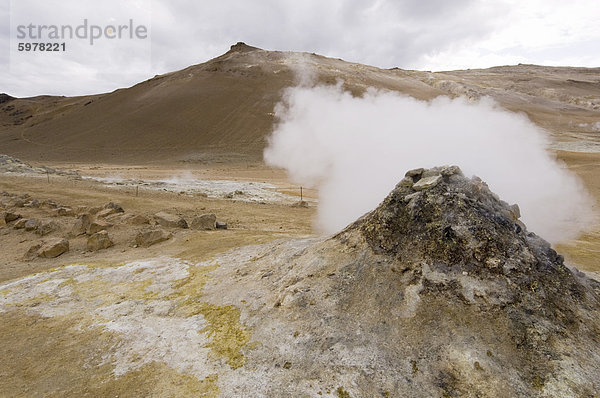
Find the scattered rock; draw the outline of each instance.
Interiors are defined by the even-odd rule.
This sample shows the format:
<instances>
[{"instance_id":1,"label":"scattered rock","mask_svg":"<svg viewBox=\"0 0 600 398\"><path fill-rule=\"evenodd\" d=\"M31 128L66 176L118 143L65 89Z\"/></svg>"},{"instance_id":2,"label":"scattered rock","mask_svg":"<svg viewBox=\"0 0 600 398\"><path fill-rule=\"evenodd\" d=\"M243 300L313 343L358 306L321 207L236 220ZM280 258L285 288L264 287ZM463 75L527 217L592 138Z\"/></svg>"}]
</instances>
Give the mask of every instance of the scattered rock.
<instances>
[{"instance_id":1,"label":"scattered rock","mask_svg":"<svg viewBox=\"0 0 600 398\"><path fill-rule=\"evenodd\" d=\"M38 224L38 228L34 231L41 236L44 236L59 229L59 226L54 222L50 220L40 220Z\"/></svg>"},{"instance_id":2,"label":"scattered rock","mask_svg":"<svg viewBox=\"0 0 600 398\"><path fill-rule=\"evenodd\" d=\"M38 256L44 258L53 258L57 257L61 255L69 250L69 244L68 240L59 238L53 238L55 239L50 239L43 244L39 249Z\"/></svg>"},{"instance_id":3,"label":"scattered rock","mask_svg":"<svg viewBox=\"0 0 600 398\"><path fill-rule=\"evenodd\" d=\"M110 238L106 230L102 230L90 236L87 241L87 249L90 251L96 251L108 248L114 245L113 241Z\"/></svg>"},{"instance_id":4,"label":"scattered rock","mask_svg":"<svg viewBox=\"0 0 600 398\"><path fill-rule=\"evenodd\" d=\"M97 212L96 215L97 218L103 218L113 214L116 214L117 212L116 210L112 208L107 208L109 209L103 209Z\"/></svg>"},{"instance_id":5,"label":"scattered rock","mask_svg":"<svg viewBox=\"0 0 600 398\"><path fill-rule=\"evenodd\" d=\"M14 225L14 229L24 229L26 224L28 220L26 219L19 219Z\"/></svg>"},{"instance_id":6,"label":"scattered rock","mask_svg":"<svg viewBox=\"0 0 600 398\"><path fill-rule=\"evenodd\" d=\"M105 230L113 226L112 225L112 224L102 220L95 220L97 221L91 223L87 230L87 235L92 235L97 233L103 230Z\"/></svg>"},{"instance_id":7,"label":"scattered rock","mask_svg":"<svg viewBox=\"0 0 600 398\"><path fill-rule=\"evenodd\" d=\"M13 207L21 208L25 207L26 202L27 204L26 200L20 198L16 198L11 201L10 206Z\"/></svg>"},{"instance_id":8,"label":"scattered rock","mask_svg":"<svg viewBox=\"0 0 600 398\"><path fill-rule=\"evenodd\" d=\"M112 209L116 212L114 213L124 213L124 209L119 205L113 202L110 202L104 206L104 209Z\"/></svg>"},{"instance_id":9,"label":"scattered rock","mask_svg":"<svg viewBox=\"0 0 600 398\"><path fill-rule=\"evenodd\" d=\"M87 233L88 229L91 225L92 221L92 219L90 215L84 213L79 216L77 220L73 226L71 231L74 236L79 236Z\"/></svg>"},{"instance_id":10,"label":"scattered rock","mask_svg":"<svg viewBox=\"0 0 600 398\"><path fill-rule=\"evenodd\" d=\"M171 238L172 234L168 232L161 229L153 229L151 230L141 231L137 234L136 239L136 245L144 247L148 247L153 245L167 240Z\"/></svg>"},{"instance_id":11,"label":"scattered rock","mask_svg":"<svg viewBox=\"0 0 600 398\"><path fill-rule=\"evenodd\" d=\"M26 253L25 252L24 259L27 260L31 260L36 258L37 256L38 258L39 250L42 246L43 245L39 243L30 247Z\"/></svg>"},{"instance_id":12,"label":"scattered rock","mask_svg":"<svg viewBox=\"0 0 600 398\"><path fill-rule=\"evenodd\" d=\"M125 216L123 219L124 222L130 225L139 225L150 224L150 220L146 217L141 215L130 215L132 214Z\"/></svg>"},{"instance_id":13,"label":"scattered rock","mask_svg":"<svg viewBox=\"0 0 600 398\"><path fill-rule=\"evenodd\" d=\"M190 229L201 230L214 230L216 227L216 215L211 213L212 214L205 214L198 216L194 217L190 224Z\"/></svg>"},{"instance_id":14,"label":"scattered rock","mask_svg":"<svg viewBox=\"0 0 600 398\"><path fill-rule=\"evenodd\" d=\"M19 219L23 217L19 214L11 212L5 212L2 214L0 214L1 217L3 214L3 217L6 223L9 223Z\"/></svg>"},{"instance_id":15,"label":"scattered rock","mask_svg":"<svg viewBox=\"0 0 600 398\"><path fill-rule=\"evenodd\" d=\"M38 227L39 221L36 219L31 219L27 220L24 226L25 230L28 231L33 231L37 229Z\"/></svg>"},{"instance_id":16,"label":"scattered rock","mask_svg":"<svg viewBox=\"0 0 600 398\"><path fill-rule=\"evenodd\" d=\"M228 227L226 222L221 222L217 221L216 224L216 229L227 229Z\"/></svg>"},{"instance_id":17,"label":"scattered rock","mask_svg":"<svg viewBox=\"0 0 600 398\"><path fill-rule=\"evenodd\" d=\"M53 209L54 209L60 206L53 200L51 199L47 199L43 201L42 201L40 205L40 207L44 208Z\"/></svg>"},{"instance_id":18,"label":"scattered rock","mask_svg":"<svg viewBox=\"0 0 600 398\"><path fill-rule=\"evenodd\" d=\"M308 202L307 202L303 200L296 202L291 205L291 207L298 208L308 208L309 206Z\"/></svg>"},{"instance_id":19,"label":"scattered rock","mask_svg":"<svg viewBox=\"0 0 600 398\"><path fill-rule=\"evenodd\" d=\"M37 199L33 199L25 204L25 207L34 208L38 208L40 207L40 203Z\"/></svg>"},{"instance_id":20,"label":"scattered rock","mask_svg":"<svg viewBox=\"0 0 600 398\"><path fill-rule=\"evenodd\" d=\"M188 228L187 223L182 217L164 212L159 212L154 215L156 220L161 226L171 228Z\"/></svg>"},{"instance_id":21,"label":"scattered rock","mask_svg":"<svg viewBox=\"0 0 600 398\"><path fill-rule=\"evenodd\" d=\"M103 211L103 207L97 206L93 206L95 207L90 207L87 209L87 213L88 211L90 215L97 215L102 209Z\"/></svg>"},{"instance_id":22,"label":"scattered rock","mask_svg":"<svg viewBox=\"0 0 600 398\"><path fill-rule=\"evenodd\" d=\"M74 213L73 209L66 207L59 207L53 211L53 215L58 216L75 216L75 211Z\"/></svg>"}]
</instances>

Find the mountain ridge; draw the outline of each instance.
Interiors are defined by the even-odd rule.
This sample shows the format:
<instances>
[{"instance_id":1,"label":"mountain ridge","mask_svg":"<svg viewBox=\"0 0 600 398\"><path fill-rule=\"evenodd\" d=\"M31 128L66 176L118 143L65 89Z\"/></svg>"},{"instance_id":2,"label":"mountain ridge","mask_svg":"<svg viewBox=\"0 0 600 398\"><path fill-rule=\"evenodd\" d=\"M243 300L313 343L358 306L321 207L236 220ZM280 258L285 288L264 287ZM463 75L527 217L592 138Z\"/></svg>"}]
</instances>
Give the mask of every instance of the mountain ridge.
<instances>
[{"instance_id":1,"label":"mountain ridge","mask_svg":"<svg viewBox=\"0 0 600 398\"><path fill-rule=\"evenodd\" d=\"M524 112L533 121L550 132L557 141L577 139L599 140L591 127L600 115L600 69L564 68L522 65L495 67L491 69L442 72L427 72L396 69L382 69L309 53L262 50L239 42L222 55L206 62L154 77L127 88L121 88L109 93L75 97L40 96L28 98L8 98L0 107L0 144L6 154L30 161L132 163L192 161L209 162L259 162L273 125L273 108L281 99L284 89L299 84L301 71L309 70L315 84L335 84L339 80L344 81L344 88L360 96L369 87L400 92L420 100L429 100L438 96L464 96L474 101L488 95L509 111Z\"/></svg>"}]
</instances>

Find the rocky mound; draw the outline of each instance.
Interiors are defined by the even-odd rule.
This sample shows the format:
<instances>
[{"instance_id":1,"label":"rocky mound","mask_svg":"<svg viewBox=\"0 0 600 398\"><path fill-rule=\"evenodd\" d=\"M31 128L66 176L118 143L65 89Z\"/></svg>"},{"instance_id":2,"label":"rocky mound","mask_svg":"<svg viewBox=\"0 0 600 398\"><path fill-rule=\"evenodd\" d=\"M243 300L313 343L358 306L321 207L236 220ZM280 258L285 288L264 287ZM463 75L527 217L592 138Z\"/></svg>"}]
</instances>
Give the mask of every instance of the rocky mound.
<instances>
[{"instance_id":1,"label":"rocky mound","mask_svg":"<svg viewBox=\"0 0 600 398\"><path fill-rule=\"evenodd\" d=\"M215 275L254 283L253 293L228 292L229 302L251 300L246 296L261 297L246 316L246 322L254 327L253 338L264 345L248 353L248 367L269 375L261 392L278 396L278 390L297 396L338 391L339 396L369 397L382 396L439 397L594 396L600 388L600 284L569 268L547 242L529 231L519 220L518 208L502 201L478 178L465 178L458 167L411 170L378 208L328 240L291 247L279 244L264 252L244 265L217 270ZM272 367L285 366L286 372L279 372Z\"/></svg>"}]
</instances>

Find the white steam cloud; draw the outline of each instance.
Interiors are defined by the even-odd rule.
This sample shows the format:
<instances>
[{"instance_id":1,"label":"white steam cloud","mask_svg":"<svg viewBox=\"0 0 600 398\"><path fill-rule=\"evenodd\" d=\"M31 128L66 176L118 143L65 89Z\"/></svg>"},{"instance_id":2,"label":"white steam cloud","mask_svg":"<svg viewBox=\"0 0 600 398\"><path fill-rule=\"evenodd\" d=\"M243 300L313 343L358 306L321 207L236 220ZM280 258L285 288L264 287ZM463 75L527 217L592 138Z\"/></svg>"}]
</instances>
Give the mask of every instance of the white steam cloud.
<instances>
[{"instance_id":1,"label":"white steam cloud","mask_svg":"<svg viewBox=\"0 0 600 398\"><path fill-rule=\"evenodd\" d=\"M371 89L361 97L355 97L338 86L295 87L287 90L282 101L275 110L278 121L264 155L268 164L286 169L297 184L319 188L318 228L325 233L335 232L377 206L409 169L458 164L466 175L478 175L506 202L519 204L523 220L531 230L554 243L576 237L592 220L591 199L577 178L548 154L545 133L525 116L507 112L487 98L473 104L460 98L439 97L427 103L396 93Z\"/></svg>"}]
</instances>

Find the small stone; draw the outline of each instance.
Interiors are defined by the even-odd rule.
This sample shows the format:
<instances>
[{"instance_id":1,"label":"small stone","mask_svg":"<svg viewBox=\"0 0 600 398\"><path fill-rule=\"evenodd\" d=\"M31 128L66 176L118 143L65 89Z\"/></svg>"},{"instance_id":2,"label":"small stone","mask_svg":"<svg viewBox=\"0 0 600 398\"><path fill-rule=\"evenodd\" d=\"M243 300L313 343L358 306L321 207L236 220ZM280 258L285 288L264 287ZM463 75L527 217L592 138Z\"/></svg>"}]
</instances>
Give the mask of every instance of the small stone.
<instances>
[{"instance_id":1,"label":"small stone","mask_svg":"<svg viewBox=\"0 0 600 398\"><path fill-rule=\"evenodd\" d=\"M303 200L301 201L299 201L292 204L291 207L298 208L308 208L309 206L308 202L307 202Z\"/></svg>"},{"instance_id":2,"label":"small stone","mask_svg":"<svg viewBox=\"0 0 600 398\"><path fill-rule=\"evenodd\" d=\"M171 228L188 228L188 224L182 217L168 213L164 212L159 212L154 215L156 220L161 226Z\"/></svg>"},{"instance_id":3,"label":"small stone","mask_svg":"<svg viewBox=\"0 0 600 398\"><path fill-rule=\"evenodd\" d=\"M113 241L110 238L106 230L102 230L90 236L87 241L87 249L90 251L96 251L108 248L114 245Z\"/></svg>"},{"instance_id":4,"label":"small stone","mask_svg":"<svg viewBox=\"0 0 600 398\"><path fill-rule=\"evenodd\" d=\"M226 222L221 222L217 221L216 224L216 229L227 229L228 227Z\"/></svg>"},{"instance_id":5,"label":"small stone","mask_svg":"<svg viewBox=\"0 0 600 398\"><path fill-rule=\"evenodd\" d=\"M423 168L420 168L416 169L410 170L406 172L405 177L409 177L413 179L413 181L420 178L424 170Z\"/></svg>"},{"instance_id":6,"label":"small stone","mask_svg":"<svg viewBox=\"0 0 600 398\"><path fill-rule=\"evenodd\" d=\"M40 220L37 228L35 231L38 235L44 236L58 229L58 225L52 221L48 220Z\"/></svg>"},{"instance_id":7,"label":"small stone","mask_svg":"<svg viewBox=\"0 0 600 398\"><path fill-rule=\"evenodd\" d=\"M87 231L91 224L92 220L90 215L83 213L85 214L81 214L73 226L71 231L74 236L77 236L82 235L87 233Z\"/></svg>"},{"instance_id":8,"label":"small stone","mask_svg":"<svg viewBox=\"0 0 600 398\"><path fill-rule=\"evenodd\" d=\"M419 191L431 188L437 185L441 179L441 175L435 175L437 176L432 176L423 178L418 181L413 185L413 189Z\"/></svg>"},{"instance_id":9,"label":"small stone","mask_svg":"<svg viewBox=\"0 0 600 398\"><path fill-rule=\"evenodd\" d=\"M103 207L106 209L113 209L115 213L124 213L124 209L119 205L113 202L109 202L108 204Z\"/></svg>"},{"instance_id":10,"label":"small stone","mask_svg":"<svg viewBox=\"0 0 600 398\"><path fill-rule=\"evenodd\" d=\"M515 220L519 219L521 216L521 214L519 206L516 204L514 204L510 206L510 210Z\"/></svg>"},{"instance_id":11,"label":"small stone","mask_svg":"<svg viewBox=\"0 0 600 398\"><path fill-rule=\"evenodd\" d=\"M25 227L24 225L26 231L33 231L37 229L38 227L39 221L36 219L30 219L25 223Z\"/></svg>"},{"instance_id":12,"label":"small stone","mask_svg":"<svg viewBox=\"0 0 600 398\"><path fill-rule=\"evenodd\" d=\"M402 187L412 187L414 183L413 179L410 177L404 177L396 186L397 188Z\"/></svg>"},{"instance_id":13,"label":"small stone","mask_svg":"<svg viewBox=\"0 0 600 398\"><path fill-rule=\"evenodd\" d=\"M136 245L144 247L148 247L153 245L167 240L171 238L172 234L165 231L161 229L154 229L152 230L140 231L136 237Z\"/></svg>"},{"instance_id":14,"label":"small stone","mask_svg":"<svg viewBox=\"0 0 600 398\"><path fill-rule=\"evenodd\" d=\"M24 229L26 224L28 220L26 219L19 219L14 225L14 229Z\"/></svg>"},{"instance_id":15,"label":"small stone","mask_svg":"<svg viewBox=\"0 0 600 398\"><path fill-rule=\"evenodd\" d=\"M103 218L113 214L116 214L117 212L116 210L112 208L107 208L109 209L104 209L97 212L96 215L97 218Z\"/></svg>"},{"instance_id":16,"label":"small stone","mask_svg":"<svg viewBox=\"0 0 600 398\"><path fill-rule=\"evenodd\" d=\"M421 174L421 178L425 178L432 177L440 175L440 171L439 170L434 168L435 169L430 169L426 170Z\"/></svg>"},{"instance_id":17,"label":"small stone","mask_svg":"<svg viewBox=\"0 0 600 398\"><path fill-rule=\"evenodd\" d=\"M6 223L8 223L19 219L23 217L19 214L11 212L5 212L3 217Z\"/></svg>"},{"instance_id":18,"label":"small stone","mask_svg":"<svg viewBox=\"0 0 600 398\"><path fill-rule=\"evenodd\" d=\"M43 245L39 243L30 247L26 253L25 252L24 259L27 260L31 260L39 256L39 250L42 246Z\"/></svg>"},{"instance_id":19,"label":"small stone","mask_svg":"<svg viewBox=\"0 0 600 398\"><path fill-rule=\"evenodd\" d=\"M98 220L96 221L91 223L87 230L87 235L92 235L97 233L103 230L105 230L113 226L112 225L112 224L102 220Z\"/></svg>"},{"instance_id":20,"label":"small stone","mask_svg":"<svg viewBox=\"0 0 600 398\"><path fill-rule=\"evenodd\" d=\"M446 166L442 168L440 172L442 176L446 176L448 177L454 175L458 175L463 176L462 170L457 166Z\"/></svg>"},{"instance_id":21,"label":"small stone","mask_svg":"<svg viewBox=\"0 0 600 398\"><path fill-rule=\"evenodd\" d=\"M48 258L53 258L57 257L61 255L69 250L69 244L68 240L59 238L55 238L47 241L43 244L39 250L38 255L39 257Z\"/></svg>"},{"instance_id":22,"label":"small stone","mask_svg":"<svg viewBox=\"0 0 600 398\"><path fill-rule=\"evenodd\" d=\"M75 216L75 212L70 208L66 207L59 207L53 211L54 215L59 216Z\"/></svg>"},{"instance_id":23,"label":"small stone","mask_svg":"<svg viewBox=\"0 0 600 398\"><path fill-rule=\"evenodd\" d=\"M34 208L39 208L40 206L40 202L36 199L32 199L34 200L31 200L25 204L25 207Z\"/></svg>"},{"instance_id":24,"label":"small stone","mask_svg":"<svg viewBox=\"0 0 600 398\"><path fill-rule=\"evenodd\" d=\"M212 214L204 214L193 218L190 224L190 228L196 230L214 230L216 227L216 215L211 213Z\"/></svg>"},{"instance_id":25,"label":"small stone","mask_svg":"<svg viewBox=\"0 0 600 398\"><path fill-rule=\"evenodd\" d=\"M141 215L128 215L123 218L124 222L130 225L139 225L150 224L150 220L146 217Z\"/></svg>"}]
</instances>

